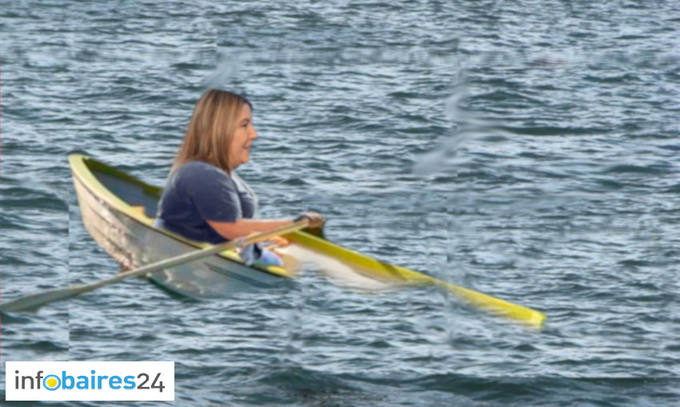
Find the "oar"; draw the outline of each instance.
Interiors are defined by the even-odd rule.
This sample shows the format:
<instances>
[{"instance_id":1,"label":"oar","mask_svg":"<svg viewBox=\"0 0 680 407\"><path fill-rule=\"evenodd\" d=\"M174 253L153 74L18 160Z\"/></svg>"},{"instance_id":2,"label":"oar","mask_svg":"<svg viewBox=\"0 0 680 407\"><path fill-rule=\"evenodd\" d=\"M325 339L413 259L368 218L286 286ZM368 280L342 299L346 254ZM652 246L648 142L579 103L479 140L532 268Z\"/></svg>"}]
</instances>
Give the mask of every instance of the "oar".
<instances>
[{"instance_id":1,"label":"oar","mask_svg":"<svg viewBox=\"0 0 680 407\"><path fill-rule=\"evenodd\" d=\"M114 284L129 277L140 276L189 262L237 247L242 247L255 242L279 235L287 234L308 226L309 220L303 219L289 225L267 232L260 233L244 238L234 240L159 261L125 272L117 274L110 278L86 285L74 285L67 287L24 296L0 305L0 311L22 311L35 310L49 303L74 297L107 285Z\"/></svg>"},{"instance_id":2,"label":"oar","mask_svg":"<svg viewBox=\"0 0 680 407\"><path fill-rule=\"evenodd\" d=\"M434 285L452 293L456 296L473 305L494 313L523 323L537 328L541 328L543 323L546 318L545 314L535 310L494 297L477 291L450 283L424 274L409 270L411 272L418 275L417 278L422 279L424 283Z\"/></svg>"},{"instance_id":3,"label":"oar","mask_svg":"<svg viewBox=\"0 0 680 407\"><path fill-rule=\"evenodd\" d=\"M289 237L291 241L309 249L336 259L346 264L360 274L381 281L386 281L412 285L435 285L453 294L457 297L473 305L502 316L515 320L533 327L540 328L546 318L544 313L479 292L444 281L416 271L382 262L370 257L317 237L301 234L296 234Z\"/></svg>"}]
</instances>

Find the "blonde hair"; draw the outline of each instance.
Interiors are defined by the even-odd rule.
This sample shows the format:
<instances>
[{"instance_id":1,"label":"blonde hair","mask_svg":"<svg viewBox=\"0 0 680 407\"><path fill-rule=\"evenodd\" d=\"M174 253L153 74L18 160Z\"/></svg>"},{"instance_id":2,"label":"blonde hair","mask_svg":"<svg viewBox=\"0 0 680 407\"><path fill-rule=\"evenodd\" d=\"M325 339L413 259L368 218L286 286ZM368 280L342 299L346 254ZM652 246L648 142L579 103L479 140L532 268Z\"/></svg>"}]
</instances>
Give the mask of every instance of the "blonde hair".
<instances>
[{"instance_id":1,"label":"blonde hair","mask_svg":"<svg viewBox=\"0 0 680 407\"><path fill-rule=\"evenodd\" d=\"M238 120L241 110L246 104L252 109L252 104L244 97L227 91L212 89L203 94L196 104L192 117L187 127L186 134L174 161L170 174L187 162L199 160L209 163L220 168L230 174L229 151L233 137L238 125Z\"/></svg>"}]
</instances>

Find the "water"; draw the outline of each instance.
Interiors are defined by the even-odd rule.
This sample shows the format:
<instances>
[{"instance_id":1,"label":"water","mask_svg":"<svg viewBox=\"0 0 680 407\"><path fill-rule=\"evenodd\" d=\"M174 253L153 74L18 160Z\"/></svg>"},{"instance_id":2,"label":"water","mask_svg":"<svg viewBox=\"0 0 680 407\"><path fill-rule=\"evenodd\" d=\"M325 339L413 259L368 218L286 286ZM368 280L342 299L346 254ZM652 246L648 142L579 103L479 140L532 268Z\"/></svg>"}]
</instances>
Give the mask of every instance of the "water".
<instances>
[{"instance_id":1,"label":"water","mask_svg":"<svg viewBox=\"0 0 680 407\"><path fill-rule=\"evenodd\" d=\"M32 314L2 315L2 360L176 360L177 406L272 405L670 406L680 404L680 251L680 150L678 116L680 112L680 9L675 2L472 2L305 2L295 5L264 2L121 2L5 1L0 8L0 72L2 96L0 195L0 278L3 300L38 290L104 278L119 268L87 235L80 220L66 159L68 152L83 151L157 185L163 183L196 99L208 85L244 92L255 104L255 124L260 136L249 163L239 172L259 194L263 217L291 216L309 208L328 215L327 237L350 248L546 312L549 321L540 334L470 309L432 288L370 294L342 288L311 272L304 273L292 287L245 293L220 301L189 303L176 300L141 280L130 280Z\"/></svg>"}]
</instances>

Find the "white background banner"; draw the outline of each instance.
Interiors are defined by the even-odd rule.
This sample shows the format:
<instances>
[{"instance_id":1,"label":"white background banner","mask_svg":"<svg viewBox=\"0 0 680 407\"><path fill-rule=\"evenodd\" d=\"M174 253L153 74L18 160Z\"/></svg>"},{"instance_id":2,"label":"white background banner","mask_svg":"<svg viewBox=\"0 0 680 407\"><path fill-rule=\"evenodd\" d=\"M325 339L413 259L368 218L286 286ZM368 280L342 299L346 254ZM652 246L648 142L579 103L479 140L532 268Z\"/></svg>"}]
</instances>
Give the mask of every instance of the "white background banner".
<instances>
[{"instance_id":1,"label":"white background banner","mask_svg":"<svg viewBox=\"0 0 680 407\"><path fill-rule=\"evenodd\" d=\"M138 401L174 401L174 362L170 361L117 362L109 361L76 361L68 362L46 361L9 361L5 363L6 373L6 399L11 401L28 400L92 401L103 400Z\"/></svg>"}]
</instances>

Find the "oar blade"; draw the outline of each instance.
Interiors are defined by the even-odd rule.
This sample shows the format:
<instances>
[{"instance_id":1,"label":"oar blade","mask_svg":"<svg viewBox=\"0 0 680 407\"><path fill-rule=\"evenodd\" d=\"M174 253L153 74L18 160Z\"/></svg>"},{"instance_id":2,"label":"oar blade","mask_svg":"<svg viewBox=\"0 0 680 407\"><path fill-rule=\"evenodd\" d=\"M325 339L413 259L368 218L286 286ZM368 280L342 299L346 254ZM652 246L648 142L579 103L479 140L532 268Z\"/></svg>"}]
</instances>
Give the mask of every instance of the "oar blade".
<instances>
[{"instance_id":1,"label":"oar blade","mask_svg":"<svg viewBox=\"0 0 680 407\"><path fill-rule=\"evenodd\" d=\"M518 321L523 324L538 328L542 326L546 316L541 312L516 304L440 280L419 272L398 266L385 263L335 244L306 234L298 233L286 237L291 241L305 248L333 258L347 265L367 277L382 281L418 286L423 285L436 285L466 302L470 304L504 317Z\"/></svg>"},{"instance_id":2,"label":"oar blade","mask_svg":"<svg viewBox=\"0 0 680 407\"><path fill-rule=\"evenodd\" d=\"M536 328L541 328L546 318L545 314L538 311L485 294L463 287L452 284L444 281L433 279L434 284L445 289L465 301L480 308L487 310L491 312L520 322Z\"/></svg>"},{"instance_id":3,"label":"oar blade","mask_svg":"<svg viewBox=\"0 0 680 407\"><path fill-rule=\"evenodd\" d=\"M30 295L24 296L8 302L0 304L0 312L13 312L36 311L46 304L63 300L74 297L82 293L83 291L80 286L69 286L71 287L62 288Z\"/></svg>"}]
</instances>

